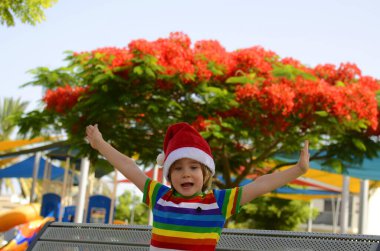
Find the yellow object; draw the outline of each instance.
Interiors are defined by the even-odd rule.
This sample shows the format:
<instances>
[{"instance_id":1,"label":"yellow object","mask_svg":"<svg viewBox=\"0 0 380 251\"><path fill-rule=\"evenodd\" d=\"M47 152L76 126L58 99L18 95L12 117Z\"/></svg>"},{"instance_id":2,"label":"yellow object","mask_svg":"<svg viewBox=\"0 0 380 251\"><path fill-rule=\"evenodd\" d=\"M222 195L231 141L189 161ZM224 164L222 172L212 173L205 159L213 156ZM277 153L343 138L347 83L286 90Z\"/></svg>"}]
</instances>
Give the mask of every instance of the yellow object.
<instances>
[{"instance_id":1,"label":"yellow object","mask_svg":"<svg viewBox=\"0 0 380 251\"><path fill-rule=\"evenodd\" d=\"M31 144L42 142L47 140L46 138L42 137L38 137L33 139L27 140L22 140L4 141L0 142L0 151L4 151L19 147Z\"/></svg>"},{"instance_id":2,"label":"yellow object","mask_svg":"<svg viewBox=\"0 0 380 251\"><path fill-rule=\"evenodd\" d=\"M5 165L12 164L10 163L14 162L19 158L7 158L5 159L0 159L0 167L4 166Z\"/></svg>"},{"instance_id":3,"label":"yellow object","mask_svg":"<svg viewBox=\"0 0 380 251\"><path fill-rule=\"evenodd\" d=\"M124 221L120 220L115 220L114 219L113 224L122 224L120 225L126 224Z\"/></svg>"},{"instance_id":4,"label":"yellow object","mask_svg":"<svg viewBox=\"0 0 380 251\"><path fill-rule=\"evenodd\" d=\"M52 217L41 218L41 219L31 221L27 223L17 226L18 232L16 238L12 240L6 245L2 248L0 248L0 251L23 251L27 250L28 246L28 243L32 242L38 233L47 222L53 221L56 220Z\"/></svg>"},{"instance_id":5,"label":"yellow object","mask_svg":"<svg viewBox=\"0 0 380 251\"><path fill-rule=\"evenodd\" d=\"M1 212L0 215L0 232L4 232L18 225L42 218L40 215L40 204L36 203L25 205L24 205L11 210Z\"/></svg>"},{"instance_id":6,"label":"yellow object","mask_svg":"<svg viewBox=\"0 0 380 251\"><path fill-rule=\"evenodd\" d=\"M324 171L313 169L309 169L307 173L301 176L306 181L320 185L323 187L329 187L336 191L341 191L343 184L343 174L336 174ZM291 200L300 200L309 201L315 199L335 198L340 196L340 194L322 195L293 194L288 194L271 193L264 195L267 196L279 198ZM360 191L360 179L352 177L350 177L350 182L349 187L350 193L358 194ZM283 171L293 166L285 166L281 168L280 167L279 171Z\"/></svg>"},{"instance_id":7,"label":"yellow object","mask_svg":"<svg viewBox=\"0 0 380 251\"><path fill-rule=\"evenodd\" d=\"M273 197L282 199L293 200L298 200L309 201L315 199L322 199L331 198L335 198L340 196L340 194L334 195L312 195L294 194L282 194L271 193L264 195L266 196Z\"/></svg>"},{"instance_id":8,"label":"yellow object","mask_svg":"<svg viewBox=\"0 0 380 251\"><path fill-rule=\"evenodd\" d=\"M305 174L302 176L305 177L309 178L337 187L342 188L343 184L343 175L341 174L336 174L318 170L313 169L309 169L309 171ZM360 179L352 177L350 177L350 183L349 187L351 193L359 193L360 191Z\"/></svg>"},{"instance_id":9,"label":"yellow object","mask_svg":"<svg viewBox=\"0 0 380 251\"><path fill-rule=\"evenodd\" d=\"M309 169L306 174L302 175L302 177L311 179L317 181L322 184L335 187L338 189L341 189L343 185L343 175L341 174L336 174L319 170L313 169ZM350 192L353 193L359 193L360 191L360 179L352 177L350 177ZM287 166L280 169L282 171L287 169L291 167L292 166Z\"/></svg>"},{"instance_id":10,"label":"yellow object","mask_svg":"<svg viewBox=\"0 0 380 251\"><path fill-rule=\"evenodd\" d=\"M1 248L0 247L0 251L23 251L27 250L28 246L28 243L26 242L19 244L17 244L15 240L11 240L5 247Z\"/></svg>"},{"instance_id":11,"label":"yellow object","mask_svg":"<svg viewBox=\"0 0 380 251\"><path fill-rule=\"evenodd\" d=\"M57 137L46 138L44 137L36 137L38 138L23 140L17 140L1 141L0 144L0 152L12 150L16 148L33 144L56 139ZM19 158L8 158L4 159L0 159L0 167L4 166L16 161Z\"/></svg>"}]
</instances>

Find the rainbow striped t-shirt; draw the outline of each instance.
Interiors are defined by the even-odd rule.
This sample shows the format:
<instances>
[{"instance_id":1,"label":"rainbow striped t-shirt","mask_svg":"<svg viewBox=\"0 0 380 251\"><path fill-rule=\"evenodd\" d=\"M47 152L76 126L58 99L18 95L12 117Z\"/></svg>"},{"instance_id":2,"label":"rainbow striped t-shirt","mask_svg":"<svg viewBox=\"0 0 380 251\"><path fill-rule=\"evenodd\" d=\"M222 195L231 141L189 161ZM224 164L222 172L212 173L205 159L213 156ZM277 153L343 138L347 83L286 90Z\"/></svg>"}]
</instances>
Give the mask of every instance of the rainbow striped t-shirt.
<instances>
[{"instance_id":1,"label":"rainbow striped t-shirt","mask_svg":"<svg viewBox=\"0 0 380 251\"><path fill-rule=\"evenodd\" d=\"M144 189L143 202L147 204L152 210L153 214L153 221L152 236L150 250L203 250L201 251L215 250L219 238L226 219L236 213L240 210L240 201L242 189L238 187L231 189L220 190L214 189L206 193L187 198L174 194L173 189L147 178Z\"/></svg>"}]
</instances>

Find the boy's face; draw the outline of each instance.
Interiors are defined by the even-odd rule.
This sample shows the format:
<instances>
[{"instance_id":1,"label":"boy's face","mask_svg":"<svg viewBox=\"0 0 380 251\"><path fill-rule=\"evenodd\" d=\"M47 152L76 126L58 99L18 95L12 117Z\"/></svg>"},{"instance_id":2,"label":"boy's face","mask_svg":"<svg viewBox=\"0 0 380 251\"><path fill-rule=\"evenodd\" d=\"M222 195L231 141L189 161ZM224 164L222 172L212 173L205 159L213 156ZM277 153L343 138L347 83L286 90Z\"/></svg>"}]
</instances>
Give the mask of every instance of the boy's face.
<instances>
[{"instance_id":1,"label":"boy's face","mask_svg":"<svg viewBox=\"0 0 380 251\"><path fill-rule=\"evenodd\" d=\"M187 158L177 160L170 169L170 173L171 183L175 190L183 196L191 196L197 193L202 192L203 180L203 174L201 164L197 161Z\"/></svg>"}]
</instances>

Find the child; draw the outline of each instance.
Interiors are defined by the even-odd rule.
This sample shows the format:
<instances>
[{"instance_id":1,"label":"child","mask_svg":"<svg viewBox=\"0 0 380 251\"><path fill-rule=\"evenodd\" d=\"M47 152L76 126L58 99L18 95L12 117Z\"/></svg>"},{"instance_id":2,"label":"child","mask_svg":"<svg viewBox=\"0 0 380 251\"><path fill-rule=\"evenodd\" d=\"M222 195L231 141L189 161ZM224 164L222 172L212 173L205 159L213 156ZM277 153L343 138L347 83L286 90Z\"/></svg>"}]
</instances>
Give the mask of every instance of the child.
<instances>
[{"instance_id":1,"label":"child","mask_svg":"<svg viewBox=\"0 0 380 251\"><path fill-rule=\"evenodd\" d=\"M226 219L238 212L241 206L259 196L284 185L293 180L307 171L309 163L308 142L306 141L298 162L295 166L285 171L263 175L247 185L230 189L206 191L215 172L215 166L209 145L203 137L192 127L186 123L178 123L169 127L165 136L163 149L164 153L157 157L158 164L162 166L164 175L171 184L171 188L150 179L138 167L132 159L120 153L103 139L96 125L91 125L86 128L87 139L93 148L99 151L106 159L143 192L143 200L153 211L153 224L150 250L215 250L219 238Z\"/></svg>"}]
</instances>

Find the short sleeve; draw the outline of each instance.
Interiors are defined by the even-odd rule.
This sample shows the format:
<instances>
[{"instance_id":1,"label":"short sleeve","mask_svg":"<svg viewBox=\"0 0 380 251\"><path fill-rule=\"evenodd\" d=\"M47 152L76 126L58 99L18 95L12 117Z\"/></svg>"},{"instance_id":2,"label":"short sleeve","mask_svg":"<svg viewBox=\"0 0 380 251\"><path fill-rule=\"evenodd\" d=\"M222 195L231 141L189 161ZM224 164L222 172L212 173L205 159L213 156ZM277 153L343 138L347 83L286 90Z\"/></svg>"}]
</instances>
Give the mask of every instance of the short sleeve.
<instances>
[{"instance_id":1,"label":"short sleeve","mask_svg":"<svg viewBox=\"0 0 380 251\"><path fill-rule=\"evenodd\" d=\"M170 188L156 181L152 180L148 178L145 183L144 187L143 196L143 201L149 208L153 209L158 199L162 197Z\"/></svg>"},{"instance_id":2,"label":"short sleeve","mask_svg":"<svg viewBox=\"0 0 380 251\"><path fill-rule=\"evenodd\" d=\"M227 219L240 211L240 203L242 191L242 187L234 187L236 188L220 190L215 189L213 190L215 198L223 216Z\"/></svg>"}]
</instances>

